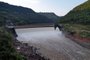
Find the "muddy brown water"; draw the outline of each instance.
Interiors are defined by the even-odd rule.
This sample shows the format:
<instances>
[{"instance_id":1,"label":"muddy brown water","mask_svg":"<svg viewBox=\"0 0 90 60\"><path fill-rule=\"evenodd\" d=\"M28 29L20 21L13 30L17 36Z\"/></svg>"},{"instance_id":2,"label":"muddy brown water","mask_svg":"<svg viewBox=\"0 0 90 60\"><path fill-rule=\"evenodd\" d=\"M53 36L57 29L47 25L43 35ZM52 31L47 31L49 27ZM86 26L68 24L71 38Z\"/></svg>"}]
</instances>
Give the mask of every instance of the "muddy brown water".
<instances>
[{"instance_id":1,"label":"muddy brown water","mask_svg":"<svg viewBox=\"0 0 90 60\"><path fill-rule=\"evenodd\" d=\"M41 55L46 57L47 58L51 59L52 60L90 60L90 50L87 49L81 46L69 39L65 37L63 33L57 29L57 31L56 29L55 31L53 27L44 27L42 28L27 28L23 29L25 28L21 29L16 29L16 31L18 35L17 39L20 41L22 41L29 44L30 45L32 45L40 49L37 51L42 54Z\"/></svg>"}]
</instances>

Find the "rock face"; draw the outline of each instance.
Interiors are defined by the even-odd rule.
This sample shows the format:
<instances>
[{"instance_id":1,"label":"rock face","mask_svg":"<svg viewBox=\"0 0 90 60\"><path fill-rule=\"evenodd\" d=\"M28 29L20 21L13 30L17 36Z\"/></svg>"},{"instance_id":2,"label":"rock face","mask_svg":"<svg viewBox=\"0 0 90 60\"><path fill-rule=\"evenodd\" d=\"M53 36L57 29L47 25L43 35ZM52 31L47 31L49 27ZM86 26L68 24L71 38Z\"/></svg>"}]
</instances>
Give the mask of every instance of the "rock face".
<instances>
[{"instance_id":1,"label":"rock face","mask_svg":"<svg viewBox=\"0 0 90 60\"><path fill-rule=\"evenodd\" d=\"M7 21L8 19L12 20L13 23L17 25L25 25L30 24L43 23L52 23L52 20L44 16L38 14L32 10L32 9L19 6L10 5L10 4L2 2L0 2L0 25L4 24L6 19Z\"/></svg>"},{"instance_id":2,"label":"rock face","mask_svg":"<svg viewBox=\"0 0 90 60\"><path fill-rule=\"evenodd\" d=\"M90 0L89 0L84 3L76 7L72 10L65 16L59 21L62 23L71 23L84 24L90 24Z\"/></svg>"}]
</instances>

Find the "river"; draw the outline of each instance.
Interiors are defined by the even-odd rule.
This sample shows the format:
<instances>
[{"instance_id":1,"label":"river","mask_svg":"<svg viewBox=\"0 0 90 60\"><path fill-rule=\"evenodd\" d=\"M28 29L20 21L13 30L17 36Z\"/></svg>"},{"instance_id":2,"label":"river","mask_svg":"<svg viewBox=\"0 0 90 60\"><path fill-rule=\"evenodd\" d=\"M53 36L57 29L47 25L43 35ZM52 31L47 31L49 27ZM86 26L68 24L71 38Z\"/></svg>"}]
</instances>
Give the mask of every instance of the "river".
<instances>
[{"instance_id":1,"label":"river","mask_svg":"<svg viewBox=\"0 0 90 60\"><path fill-rule=\"evenodd\" d=\"M69 39L65 37L63 33L57 29L58 30L54 30L54 28L52 27L44 27L42 28L27 28L23 29L25 28L21 29L16 29L16 31L18 35L17 39L20 41L22 41L29 44L30 45L32 45L38 48L40 50L38 50L41 54L47 58L50 58L52 60L90 60L90 50L87 49L83 47Z\"/></svg>"}]
</instances>

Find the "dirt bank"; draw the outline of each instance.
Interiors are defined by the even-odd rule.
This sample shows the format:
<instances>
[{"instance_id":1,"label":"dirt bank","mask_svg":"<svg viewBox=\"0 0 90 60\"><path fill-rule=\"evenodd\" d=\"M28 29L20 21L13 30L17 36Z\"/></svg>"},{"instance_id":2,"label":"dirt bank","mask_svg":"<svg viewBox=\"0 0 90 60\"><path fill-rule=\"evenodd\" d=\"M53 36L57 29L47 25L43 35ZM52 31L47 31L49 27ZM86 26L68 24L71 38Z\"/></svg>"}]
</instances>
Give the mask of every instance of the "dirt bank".
<instances>
[{"instance_id":1,"label":"dirt bank","mask_svg":"<svg viewBox=\"0 0 90 60\"><path fill-rule=\"evenodd\" d=\"M27 28L32 28L43 27L53 27L53 24L31 24L29 25L25 25L15 26L16 29Z\"/></svg>"},{"instance_id":2,"label":"dirt bank","mask_svg":"<svg viewBox=\"0 0 90 60\"><path fill-rule=\"evenodd\" d=\"M79 44L84 47L90 49L90 38L83 38L78 35L75 35L65 34L65 36Z\"/></svg>"}]
</instances>

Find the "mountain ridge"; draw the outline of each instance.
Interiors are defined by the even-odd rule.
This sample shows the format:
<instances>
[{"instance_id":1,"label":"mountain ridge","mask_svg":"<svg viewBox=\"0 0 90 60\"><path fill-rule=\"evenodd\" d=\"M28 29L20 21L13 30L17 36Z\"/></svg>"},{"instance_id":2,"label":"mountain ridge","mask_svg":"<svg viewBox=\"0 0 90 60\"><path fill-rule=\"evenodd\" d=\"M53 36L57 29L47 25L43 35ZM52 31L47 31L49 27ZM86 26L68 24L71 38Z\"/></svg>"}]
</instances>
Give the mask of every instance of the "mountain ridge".
<instances>
[{"instance_id":1,"label":"mountain ridge","mask_svg":"<svg viewBox=\"0 0 90 60\"><path fill-rule=\"evenodd\" d=\"M41 13L37 13L39 14L47 17L55 22L59 20L60 17L55 14L56 13L50 12L39 12Z\"/></svg>"},{"instance_id":2,"label":"mountain ridge","mask_svg":"<svg viewBox=\"0 0 90 60\"><path fill-rule=\"evenodd\" d=\"M31 24L44 23L52 23L54 22L50 19L44 16L40 15L31 9L29 8L18 6L12 5L7 3L1 2L0 3L0 25L3 25L4 24L6 20L10 20L16 25L26 25Z\"/></svg>"}]
</instances>

